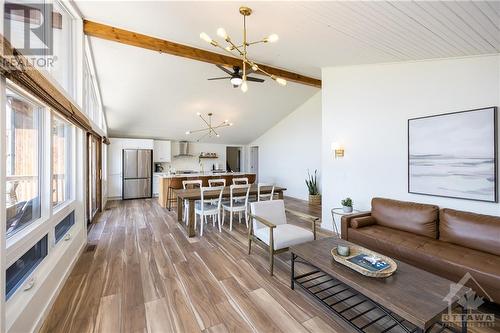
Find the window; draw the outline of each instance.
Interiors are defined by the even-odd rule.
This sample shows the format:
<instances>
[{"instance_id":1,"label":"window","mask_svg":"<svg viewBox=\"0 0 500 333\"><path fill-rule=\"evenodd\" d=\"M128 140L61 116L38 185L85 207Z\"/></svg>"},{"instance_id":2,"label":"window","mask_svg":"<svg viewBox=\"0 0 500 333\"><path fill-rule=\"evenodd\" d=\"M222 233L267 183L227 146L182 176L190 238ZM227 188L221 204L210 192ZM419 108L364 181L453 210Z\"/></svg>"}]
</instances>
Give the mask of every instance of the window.
<instances>
[{"instance_id":1,"label":"window","mask_svg":"<svg viewBox=\"0 0 500 333\"><path fill-rule=\"evenodd\" d=\"M38 265L47 255L48 246L48 236L46 235L6 270L6 299L9 299L13 294L21 285Z\"/></svg>"},{"instance_id":2,"label":"window","mask_svg":"<svg viewBox=\"0 0 500 333\"><path fill-rule=\"evenodd\" d=\"M55 79L70 95L74 95L72 82L73 65L72 38L73 18L60 2L55 1L53 2L52 25L53 49L53 66L50 66L49 70L51 74Z\"/></svg>"},{"instance_id":3,"label":"window","mask_svg":"<svg viewBox=\"0 0 500 333\"><path fill-rule=\"evenodd\" d=\"M52 201L53 207L55 207L70 199L70 182L71 160L71 127L67 122L57 115L53 115L52 120L51 132L52 140Z\"/></svg>"},{"instance_id":4,"label":"window","mask_svg":"<svg viewBox=\"0 0 500 333\"><path fill-rule=\"evenodd\" d=\"M64 219L55 226L55 239L56 243L60 241L67 232L74 224L75 223L74 216L74 211L71 212L71 213L67 215Z\"/></svg>"},{"instance_id":5,"label":"window","mask_svg":"<svg viewBox=\"0 0 500 333\"><path fill-rule=\"evenodd\" d=\"M41 217L40 188L40 177L41 123L40 118L44 108L8 88L6 94L6 179L6 231L7 239L19 230Z\"/></svg>"}]
</instances>

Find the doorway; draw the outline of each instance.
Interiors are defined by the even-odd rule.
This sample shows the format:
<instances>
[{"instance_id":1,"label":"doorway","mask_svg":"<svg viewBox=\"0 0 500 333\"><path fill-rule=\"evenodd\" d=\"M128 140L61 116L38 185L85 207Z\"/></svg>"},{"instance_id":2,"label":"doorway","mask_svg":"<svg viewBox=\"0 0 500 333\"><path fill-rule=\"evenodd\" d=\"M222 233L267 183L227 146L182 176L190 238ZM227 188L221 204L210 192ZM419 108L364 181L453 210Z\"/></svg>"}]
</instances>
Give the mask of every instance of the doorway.
<instances>
[{"instance_id":1,"label":"doorway","mask_svg":"<svg viewBox=\"0 0 500 333\"><path fill-rule=\"evenodd\" d=\"M258 177L259 167L258 169L259 161L258 163L259 157L259 153L258 146L253 146L255 147L250 147L250 164L249 162L250 171L251 173L255 173L256 177L256 182L258 182Z\"/></svg>"},{"instance_id":2,"label":"doorway","mask_svg":"<svg viewBox=\"0 0 500 333\"><path fill-rule=\"evenodd\" d=\"M240 172L241 170L241 147L226 147L226 168L227 172Z\"/></svg>"}]
</instances>

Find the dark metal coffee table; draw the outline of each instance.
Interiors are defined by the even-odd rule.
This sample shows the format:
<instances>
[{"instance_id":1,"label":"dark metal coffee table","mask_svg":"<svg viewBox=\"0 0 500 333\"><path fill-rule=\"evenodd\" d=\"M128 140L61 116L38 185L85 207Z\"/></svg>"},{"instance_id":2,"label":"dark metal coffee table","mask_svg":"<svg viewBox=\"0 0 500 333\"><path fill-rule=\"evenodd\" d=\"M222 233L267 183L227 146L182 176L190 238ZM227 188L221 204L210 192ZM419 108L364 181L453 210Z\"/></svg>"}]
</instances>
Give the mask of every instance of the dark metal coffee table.
<instances>
[{"instance_id":1,"label":"dark metal coffee table","mask_svg":"<svg viewBox=\"0 0 500 333\"><path fill-rule=\"evenodd\" d=\"M297 284L350 325L357 332L397 332L428 332L432 329L457 331L455 329L444 325L441 321L441 315L457 304L448 304L444 300L454 282L443 278L397 260L398 268L394 274L387 278L375 278L367 277L345 266L334 261L330 251L338 244L355 244L333 237L309 242L291 247L291 289ZM295 264L298 262L311 266L312 270L299 275L295 275ZM463 321L461 333L467 332L467 323Z\"/></svg>"}]
</instances>

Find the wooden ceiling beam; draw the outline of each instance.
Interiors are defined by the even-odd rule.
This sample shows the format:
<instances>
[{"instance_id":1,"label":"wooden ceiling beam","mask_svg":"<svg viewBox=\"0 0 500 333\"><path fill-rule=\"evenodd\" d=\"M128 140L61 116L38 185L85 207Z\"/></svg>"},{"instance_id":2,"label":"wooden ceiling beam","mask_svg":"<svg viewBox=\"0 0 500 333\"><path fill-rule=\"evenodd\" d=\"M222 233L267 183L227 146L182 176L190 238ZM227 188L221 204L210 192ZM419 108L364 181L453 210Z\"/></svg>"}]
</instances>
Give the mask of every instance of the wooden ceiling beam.
<instances>
[{"instance_id":1,"label":"wooden ceiling beam","mask_svg":"<svg viewBox=\"0 0 500 333\"><path fill-rule=\"evenodd\" d=\"M217 53L153 37L95 22L84 20L84 32L86 35L138 47L173 55L214 64L226 66L242 66L242 62L240 59ZM281 69L261 64L257 65L269 73L290 81L315 87L321 88L321 80L309 77Z\"/></svg>"}]
</instances>

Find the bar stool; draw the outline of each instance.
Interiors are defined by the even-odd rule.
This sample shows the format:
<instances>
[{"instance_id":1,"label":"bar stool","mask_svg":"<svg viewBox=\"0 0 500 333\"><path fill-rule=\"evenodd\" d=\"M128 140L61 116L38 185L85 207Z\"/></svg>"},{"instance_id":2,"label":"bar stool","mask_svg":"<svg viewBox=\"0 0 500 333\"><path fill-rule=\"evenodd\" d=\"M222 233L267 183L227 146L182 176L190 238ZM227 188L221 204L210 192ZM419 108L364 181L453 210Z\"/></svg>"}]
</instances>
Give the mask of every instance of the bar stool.
<instances>
[{"instance_id":1,"label":"bar stool","mask_svg":"<svg viewBox=\"0 0 500 333\"><path fill-rule=\"evenodd\" d=\"M174 177L170 178L167 194L167 207L169 211L171 210L172 206L172 202L176 202L176 197L174 193L174 190L181 189L183 188L182 183L182 181L186 179L185 178L177 177Z\"/></svg>"}]
</instances>

